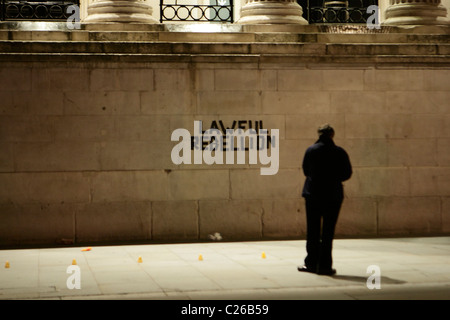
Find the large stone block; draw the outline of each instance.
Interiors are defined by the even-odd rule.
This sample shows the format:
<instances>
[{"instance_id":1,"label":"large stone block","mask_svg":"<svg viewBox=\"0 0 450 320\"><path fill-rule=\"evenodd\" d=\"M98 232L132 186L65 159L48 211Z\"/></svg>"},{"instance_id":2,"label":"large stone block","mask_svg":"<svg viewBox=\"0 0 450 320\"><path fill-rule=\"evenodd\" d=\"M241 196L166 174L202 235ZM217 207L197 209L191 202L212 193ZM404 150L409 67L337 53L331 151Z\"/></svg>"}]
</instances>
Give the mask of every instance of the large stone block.
<instances>
[{"instance_id":1,"label":"large stone block","mask_svg":"<svg viewBox=\"0 0 450 320\"><path fill-rule=\"evenodd\" d=\"M410 118L411 126L411 130L410 137L417 138L436 138L441 137L444 130L445 124L446 126L445 119L439 114L412 114Z\"/></svg>"},{"instance_id":2,"label":"large stone block","mask_svg":"<svg viewBox=\"0 0 450 320\"><path fill-rule=\"evenodd\" d=\"M52 137L53 133L51 128L48 124L45 117L33 116L28 116L4 116L0 117L0 141L15 142L36 142L53 141Z\"/></svg>"},{"instance_id":3,"label":"large stone block","mask_svg":"<svg viewBox=\"0 0 450 320\"><path fill-rule=\"evenodd\" d=\"M302 168L302 164L304 156L306 149L314 142L306 139L300 139L298 140L280 140L280 168Z\"/></svg>"},{"instance_id":4,"label":"large stone block","mask_svg":"<svg viewBox=\"0 0 450 320\"><path fill-rule=\"evenodd\" d=\"M0 203L15 203L19 204L36 203L48 204L59 203L82 203L89 202L90 198L90 187L89 176L85 174L77 172L70 173L68 172L57 172L53 173L45 172L41 173L32 172L28 173L6 173L0 174Z\"/></svg>"},{"instance_id":5,"label":"large stone block","mask_svg":"<svg viewBox=\"0 0 450 320\"><path fill-rule=\"evenodd\" d=\"M261 218L263 211L263 206L260 200L222 200L218 201L202 200L199 204L199 213L200 239L207 239L209 235L217 232L221 234L224 240L232 240L257 239L261 238L262 232L262 223Z\"/></svg>"},{"instance_id":6,"label":"large stone block","mask_svg":"<svg viewBox=\"0 0 450 320\"><path fill-rule=\"evenodd\" d=\"M231 115L250 114L257 115L261 114L261 97L259 91L207 91L198 93L198 105L197 109L199 114L208 115L214 114L218 115L222 114Z\"/></svg>"},{"instance_id":7,"label":"large stone block","mask_svg":"<svg viewBox=\"0 0 450 320\"><path fill-rule=\"evenodd\" d=\"M0 225L0 245L8 246L15 245L56 244L65 241L73 242L74 239L75 205L55 203L51 204L44 203L26 204L0 204L0 219L2 222Z\"/></svg>"},{"instance_id":8,"label":"large stone block","mask_svg":"<svg viewBox=\"0 0 450 320\"><path fill-rule=\"evenodd\" d=\"M280 169L276 175L265 176L260 174L260 170L254 169L238 169L234 170L230 170L231 191L231 199L276 199L299 198L304 179L300 173L300 169Z\"/></svg>"},{"instance_id":9,"label":"large stone block","mask_svg":"<svg viewBox=\"0 0 450 320\"><path fill-rule=\"evenodd\" d=\"M319 69L318 70L304 69L291 69L287 70L281 69L278 72L278 91L320 91L326 89L323 82L324 80L323 71Z\"/></svg>"},{"instance_id":10,"label":"large stone block","mask_svg":"<svg viewBox=\"0 0 450 320\"><path fill-rule=\"evenodd\" d=\"M442 232L446 233L450 232L450 197L443 197L442 200L442 207L441 211L442 217Z\"/></svg>"},{"instance_id":11,"label":"large stone block","mask_svg":"<svg viewBox=\"0 0 450 320\"><path fill-rule=\"evenodd\" d=\"M294 91L269 91L262 94L262 110L263 114L279 114L288 115L293 114L297 115L300 114L320 114L324 113L326 114L330 112L330 95L327 91L322 92Z\"/></svg>"},{"instance_id":12,"label":"large stone block","mask_svg":"<svg viewBox=\"0 0 450 320\"><path fill-rule=\"evenodd\" d=\"M411 115L407 114L345 114L345 133L347 138L366 138L370 139L389 138L406 138L410 137L413 131L413 125L411 119Z\"/></svg>"},{"instance_id":13,"label":"large stone block","mask_svg":"<svg viewBox=\"0 0 450 320\"><path fill-rule=\"evenodd\" d=\"M446 196L450 195L450 167L412 167L410 170L411 196Z\"/></svg>"},{"instance_id":14,"label":"large stone block","mask_svg":"<svg viewBox=\"0 0 450 320\"><path fill-rule=\"evenodd\" d=\"M77 243L112 241L150 240L152 227L152 214L151 203L146 201L141 201L137 202L111 202L91 203L77 206L76 213L76 223L75 230Z\"/></svg>"},{"instance_id":15,"label":"large stone block","mask_svg":"<svg viewBox=\"0 0 450 320\"><path fill-rule=\"evenodd\" d=\"M82 115L67 115L63 116L49 116L45 118L43 122L53 135L53 139L57 142L66 142L69 144L73 142L93 142L112 141L120 138L120 134L117 130L116 118L114 116L106 115L105 116L101 115L90 116Z\"/></svg>"},{"instance_id":16,"label":"large stone block","mask_svg":"<svg viewBox=\"0 0 450 320\"><path fill-rule=\"evenodd\" d=\"M70 115L66 116L53 116L45 118L42 122L48 127L50 132L53 134L56 141L126 141L141 141L166 140L170 138L169 131L169 118L161 117L133 116L94 115L92 116L85 116Z\"/></svg>"},{"instance_id":17,"label":"large stone block","mask_svg":"<svg viewBox=\"0 0 450 320\"><path fill-rule=\"evenodd\" d=\"M14 92L8 91L4 91L0 92L0 97L2 101L2 103L0 106L0 115L4 116L15 115L21 115L26 114L28 106L20 103L17 103L15 97L17 96Z\"/></svg>"},{"instance_id":18,"label":"large stone block","mask_svg":"<svg viewBox=\"0 0 450 320\"><path fill-rule=\"evenodd\" d=\"M0 91L31 91L32 87L32 68L22 67L9 67L8 66L0 68Z\"/></svg>"},{"instance_id":19,"label":"large stone block","mask_svg":"<svg viewBox=\"0 0 450 320\"><path fill-rule=\"evenodd\" d=\"M168 175L164 170L156 170L154 171L104 171L91 174L92 185L91 186L91 196L92 202L106 202L115 201L124 202L162 200L167 200L169 192Z\"/></svg>"},{"instance_id":20,"label":"large stone block","mask_svg":"<svg viewBox=\"0 0 450 320\"><path fill-rule=\"evenodd\" d=\"M2 152L0 152L0 172L11 172L15 170L14 167L14 158L13 147L13 143L4 142L0 142L0 150L2 150Z\"/></svg>"},{"instance_id":21,"label":"large stone block","mask_svg":"<svg viewBox=\"0 0 450 320\"><path fill-rule=\"evenodd\" d=\"M450 139L438 139L437 142L437 161L438 165L443 166L448 165L450 162L450 147L449 149L450 143Z\"/></svg>"},{"instance_id":22,"label":"large stone block","mask_svg":"<svg viewBox=\"0 0 450 320\"><path fill-rule=\"evenodd\" d=\"M390 104L388 108L386 101L386 92L382 91L371 91L367 90L363 91L330 91L330 113L361 114L369 114L380 113L384 114L390 111Z\"/></svg>"},{"instance_id":23,"label":"large stone block","mask_svg":"<svg viewBox=\"0 0 450 320\"><path fill-rule=\"evenodd\" d=\"M141 109L143 114L148 115L171 115L194 114L196 110L196 103L194 94L190 91L185 90L183 91L177 91L174 89L170 90L162 89L161 90L144 92L141 93Z\"/></svg>"},{"instance_id":24,"label":"large stone block","mask_svg":"<svg viewBox=\"0 0 450 320\"><path fill-rule=\"evenodd\" d=\"M156 91L167 90L173 90L174 92L189 91L193 89L195 84L194 80L194 74L192 70L188 69L165 68L163 69L154 69L154 79L155 87L154 87Z\"/></svg>"},{"instance_id":25,"label":"large stone block","mask_svg":"<svg viewBox=\"0 0 450 320\"><path fill-rule=\"evenodd\" d=\"M410 176L408 168L404 168L400 167L396 168L380 167L376 168L369 167L365 168L354 168L352 178L344 183L345 187L345 193L350 197L359 196L357 197L388 196L409 196L411 187L410 182Z\"/></svg>"},{"instance_id":26,"label":"large stone block","mask_svg":"<svg viewBox=\"0 0 450 320\"><path fill-rule=\"evenodd\" d=\"M385 141L388 151L388 166L433 166L437 164L437 148L435 139L389 139Z\"/></svg>"},{"instance_id":27,"label":"large stone block","mask_svg":"<svg viewBox=\"0 0 450 320\"><path fill-rule=\"evenodd\" d=\"M416 69L366 69L364 72L364 89L367 90L395 91L400 90L406 90L411 91L424 89L424 70Z\"/></svg>"},{"instance_id":28,"label":"large stone block","mask_svg":"<svg viewBox=\"0 0 450 320\"><path fill-rule=\"evenodd\" d=\"M214 199L229 199L230 191L230 179L228 170L175 170L167 174L168 175L170 190L170 200L191 200Z\"/></svg>"},{"instance_id":29,"label":"large stone block","mask_svg":"<svg viewBox=\"0 0 450 320\"><path fill-rule=\"evenodd\" d=\"M153 90L154 86L154 72L152 69L144 68L137 69L129 68L111 68L107 69L93 69L90 73L90 90L94 92L101 91L146 91Z\"/></svg>"},{"instance_id":30,"label":"large stone block","mask_svg":"<svg viewBox=\"0 0 450 320\"><path fill-rule=\"evenodd\" d=\"M389 113L402 113L407 114L409 113L421 115L430 114L443 114L448 113L447 105L450 98L450 91L414 91L405 90L401 91L386 91L386 100L389 107Z\"/></svg>"},{"instance_id":31,"label":"large stone block","mask_svg":"<svg viewBox=\"0 0 450 320\"><path fill-rule=\"evenodd\" d=\"M219 69L215 71L214 83L215 85L215 90L220 91L256 91L261 89L260 72L259 70L251 69L247 70L247 69Z\"/></svg>"},{"instance_id":32,"label":"large stone block","mask_svg":"<svg viewBox=\"0 0 450 320\"><path fill-rule=\"evenodd\" d=\"M270 200L264 200L264 209L262 217L263 231L263 237L267 238L284 239L306 237L306 217L304 200L299 197L298 199Z\"/></svg>"},{"instance_id":33,"label":"large stone block","mask_svg":"<svg viewBox=\"0 0 450 320\"><path fill-rule=\"evenodd\" d=\"M200 91L214 91L215 89L215 70L213 69L208 69L200 68L195 70L195 90Z\"/></svg>"},{"instance_id":34,"label":"large stone block","mask_svg":"<svg viewBox=\"0 0 450 320\"><path fill-rule=\"evenodd\" d=\"M159 170L174 169L177 167L172 163L171 154L172 146L169 142L153 141L115 141L113 142L102 142L99 146L99 165L102 170L112 171L113 170Z\"/></svg>"},{"instance_id":35,"label":"large stone block","mask_svg":"<svg viewBox=\"0 0 450 320\"><path fill-rule=\"evenodd\" d=\"M49 67L47 68L32 68L32 73L31 77L32 85L32 90L36 92L47 91L57 92L60 91L64 92L73 91L87 91L89 88L89 70L86 68L79 68Z\"/></svg>"},{"instance_id":36,"label":"large stone block","mask_svg":"<svg viewBox=\"0 0 450 320\"><path fill-rule=\"evenodd\" d=\"M141 108L140 104L141 100L139 92L110 91L104 92L99 91L95 92L77 91L64 92L64 115L134 115L141 114Z\"/></svg>"},{"instance_id":37,"label":"large stone block","mask_svg":"<svg viewBox=\"0 0 450 320\"><path fill-rule=\"evenodd\" d=\"M439 197L390 197L381 197L378 202L378 223L379 235L397 235L437 233L442 230L440 199Z\"/></svg>"},{"instance_id":38,"label":"large stone block","mask_svg":"<svg viewBox=\"0 0 450 320\"><path fill-rule=\"evenodd\" d=\"M295 115L286 117L286 139L311 139L311 144L315 142L318 137L317 130L319 126L323 124L328 123L334 127L336 134L336 140L346 137L346 127L345 122L346 117L342 114L325 114L309 114Z\"/></svg>"},{"instance_id":39,"label":"large stone block","mask_svg":"<svg viewBox=\"0 0 450 320\"><path fill-rule=\"evenodd\" d=\"M373 167L386 166L388 162L388 144L387 140L383 139L345 139L345 145L342 145L345 149L349 155L352 166L357 167Z\"/></svg>"},{"instance_id":40,"label":"large stone block","mask_svg":"<svg viewBox=\"0 0 450 320\"><path fill-rule=\"evenodd\" d=\"M336 237L358 237L373 236L377 235L377 205L376 198L368 197L346 197L343 202L336 227Z\"/></svg>"},{"instance_id":41,"label":"large stone block","mask_svg":"<svg viewBox=\"0 0 450 320\"><path fill-rule=\"evenodd\" d=\"M171 116L161 115L139 115L133 116L122 116L114 117L114 140L119 141L157 141L169 143L171 136L172 130L170 130ZM191 125L193 127L193 121Z\"/></svg>"},{"instance_id":42,"label":"large stone block","mask_svg":"<svg viewBox=\"0 0 450 320\"><path fill-rule=\"evenodd\" d=\"M266 69L262 69L261 72L261 89L264 91L277 91L278 89L278 74L277 70Z\"/></svg>"},{"instance_id":43,"label":"large stone block","mask_svg":"<svg viewBox=\"0 0 450 320\"><path fill-rule=\"evenodd\" d=\"M340 69L335 70L323 70L323 88L326 90L334 91L338 90L343 91L359 91L364 90L364 70Z\"/></svg>"},{"instance_id":44,"label":"large stone block","mask_svg":"<svg viewBox=\"0 0 450 320\"><path fill-rule=\"evenodd\" d=\"M199 236L199 210L197 201L156 201L152 203L153 216L152 217L152 226L153 230L152 235L152 239L157 240L196 240Z\"/></svg>"},{"instance_id":45,"label":"large stone block","mask_svg":"<svg viewBox=\"0 0 450 320\"><path fill-rule=\"evenodd\" d=\"M438 90L447 91L447 93L449 88L448 85L450 81L450 70L446 69L433 69L431 70L424 70L423 73L424 83L424 87L426 90L435 91L440 91Z\"/></svg>"},{"instance_id":46,"label":"large stone block","mask_svg":"<svg viewBox=\"0 0 450 320\"><path fill-rule=\"evenodd\" d=\"M63 92L53 91L36 92L28 91L17 92L11 91L2 91L0 94L2 101L0 108L0 115L61 115L63 112L63 98L64 94Z\"/></svg>"},{"instance_id":47,"label":"large stone block","mask_svg":"<svg viewBox=\"0 0 450 320\"><path fill-rule=\"evenodd\" d=\"M442 122L441 127L439 133L439 137L444 138L450 138L450 115L448 114L442 116Z\"/></svg>"},{"instance_id":48,"label":"large stone block","mask_svg":"<svg viewBox=\"0 0 450 320\"><path fill-rule=\"evenodd\" d=\"M17 143L14 145L15 155L15 170L23 172L30 171L45 171L49 172L56 171L60 171L64 172L71 171L82 171L99 170L100 166L98 144L91 142L41 142Z\"/></svg>"}]
</instances>

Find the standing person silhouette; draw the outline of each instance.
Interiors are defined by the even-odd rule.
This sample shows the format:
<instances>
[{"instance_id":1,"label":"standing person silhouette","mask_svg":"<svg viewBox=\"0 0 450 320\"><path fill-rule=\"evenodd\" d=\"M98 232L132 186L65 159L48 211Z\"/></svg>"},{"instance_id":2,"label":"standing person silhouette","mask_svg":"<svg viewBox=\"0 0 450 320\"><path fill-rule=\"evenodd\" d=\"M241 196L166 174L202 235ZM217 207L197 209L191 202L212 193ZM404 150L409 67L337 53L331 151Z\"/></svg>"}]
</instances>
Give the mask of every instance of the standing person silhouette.
<instances>
[{"instance_id":1,"label":"standing person silhouette","mask_svg":"<svg viewBox=\"0 0 450 320\"><path fill-rule=\"evenodd\" d=\"M352 174L352 167L348 155L344 149L335 145L333 139L335 134L334 130L328 123L318 128L319 139L311 146L306 150L302 165L306 180L303 188L302 195L305 199L306 208L307 230L306 248L307 254L303 266L298 267L299 271L311 272L323 275L333 275L337 272L332 267L332 243L334 238L335 228L341 206L344 196L342 182L348 180Z\"/></svg>"}]
</instances>

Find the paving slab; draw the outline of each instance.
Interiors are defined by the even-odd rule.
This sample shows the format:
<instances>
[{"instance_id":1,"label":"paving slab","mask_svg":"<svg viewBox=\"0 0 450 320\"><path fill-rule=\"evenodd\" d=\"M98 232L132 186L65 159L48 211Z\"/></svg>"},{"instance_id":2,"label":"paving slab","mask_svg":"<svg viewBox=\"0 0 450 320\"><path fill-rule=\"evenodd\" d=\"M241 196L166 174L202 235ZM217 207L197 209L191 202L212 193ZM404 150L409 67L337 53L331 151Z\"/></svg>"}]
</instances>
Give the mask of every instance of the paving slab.
<instances>
[{"instance_id":1,"label":"paving slab","mask_svg":"<svg viewBox=\"0 0 450 320\"><path fill-rule=\"evenodd\" d=\"M304 240L239 242L225 242L102 246L0 250L0 300L9 300L221 300L423 300L450 300L450 237L427 237L423 238L339 239L334 241L334 266L337 270L336 276L324 276L297 272L297 266L301 265L306 253ZM70 269L75 259L76 266ZM78 281L80 288L74 285Z\"/></svg>"}]
</instances>

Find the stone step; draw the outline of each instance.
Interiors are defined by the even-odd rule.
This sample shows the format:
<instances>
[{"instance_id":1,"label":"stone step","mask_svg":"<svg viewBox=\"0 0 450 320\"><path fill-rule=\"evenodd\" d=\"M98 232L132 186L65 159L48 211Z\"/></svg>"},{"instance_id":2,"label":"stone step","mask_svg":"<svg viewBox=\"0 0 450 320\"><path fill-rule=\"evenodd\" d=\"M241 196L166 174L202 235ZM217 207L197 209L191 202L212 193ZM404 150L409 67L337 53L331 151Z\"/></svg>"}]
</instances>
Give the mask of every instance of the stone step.
<instances>
[{"instance_id":1,"label":"stone step","mask_svg":"<svg viewBox=\"0 0 450 320\"><path fill-rule=\"evenodd\" d=\"M440 27L418 27L414 28L384 27L377 29L369 29L364 25L317 25L295 26L244 26L233 24L133 24L81 24L79 30L69 30L66 24L61 22L1 22L0 27L0 40L23 41L80 41L139 42L215 42L234 43L257 42L296 43L423 43L437 44L450 42L450 28Z\"/></svg>"},{"instance_id":2,"label":"stone step","mask_svg":"<svg viewBox=\"0 0 450 320\"><path fill-rule=\"evenodd\" d=\"M379 43L437 44L450 42L450 35L444 34L414 34L396 33L390 34L386 33L356 34L305 33L301 34L297 33L283 33L279 32L275 33L225 32L216 33L194 32L147 31L135 31L131 32L121 31L113 31L109 32L80 30L72 31L44 31L40 30L32 31L4 30L0 30L0 40L21 41L89 41L96 42L100 41L117 42L215 42L233 43L254 42L293 43Z\"/></svg>"},{"instance_id":3,"label":"stone step","mask_svg":"<svg viewBox=\"0 0 450 320\"><path fill-rule=\"evenodd\" d=\"M198 23L185 22L181 23L148 24L136 23L80 23L80 30L85 31L98 31L109 32L120 31L133 32L137 31L150 32L166 31L175 32L226 32L235 33L239 32L260 33L292 33L296 34L315 33L335 33L339 34L346 33L368 34L393 33L426 34L449 34L450 26L439 25L417 26L381 26L380 29L370 29L364 24L347 24L343 25L337 24L286 25L282 24L263 25L243 25L228 23ZM8 30L45 31L70 31L66 22L32 21L2 21L0 24L0 29Z\"/></svg>"},{"instance_id":4,"label":"stone step","mask_svg":"<svg viewBox=\"0 0 450 320\"><path fill-rule=\"evenodd\" d=\"M178 55L186 54L191 55L219 54L232 55L258 55L273 54L296 55L309 54L322 55L368 55L372 56L383 55L450 55L450 43L433 44L427 43L419 44L397 43L393 44L363 43L354 44L342 43L320 43L316 42L300 43L261 42L233 43L167 42L161 41L149 42L119 42L97 41L18 41L2 40L0 44L0 53L34 53L41 54L45 53L54 54L98 54L102 53L115 54L155 54Z\"/></svg>"}]
</instances>

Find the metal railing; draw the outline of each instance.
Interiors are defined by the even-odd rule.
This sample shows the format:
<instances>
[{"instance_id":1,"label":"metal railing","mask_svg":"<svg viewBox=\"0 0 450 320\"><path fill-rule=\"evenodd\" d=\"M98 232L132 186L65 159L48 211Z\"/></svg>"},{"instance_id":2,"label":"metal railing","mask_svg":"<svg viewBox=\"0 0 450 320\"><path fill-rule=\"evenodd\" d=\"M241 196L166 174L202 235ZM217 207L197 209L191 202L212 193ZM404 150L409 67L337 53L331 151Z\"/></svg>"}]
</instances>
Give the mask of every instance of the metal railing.
<instances>
[{"instance_id":1,"label":"metal railing","mask_svg":"<svg viewBox=\"0 0 450 320\"><path fill-rule=\"evenodd\" d=\"M299 0L298 3L302 6L304 13L304 18L311 24L335 23L342 24L365 23L370 15L371 14L366 12L368 7L379 2L376 0Z\"/></svg>"},{"instance_id":2,"label":"metal railing","mask_svg":"<svg viewBox=\"0 0 450 320\"><path fill-rule=\"evenodd\" d=\"M198 1L194 1L160 0L160 22L171 21L183 21L206 22L217 22L222 23L226 22L230 23L234 22L234 9L233 0L214 0L210 1L210 4L191 4Z\"/></svg>"},{"instance_id":3,"label":"metal railing","mask_svg":"<svg viewBox=\"0 0 450 320\"><path fill-rule=\"evenodd\" d=\"M234 23L234 7L233 0L210 0L208 4L197 4L201 1L175 0L160 0L160 22L207 22L230 23ZM297 0L304 10L304 17L310 24L337 23L342 24L361 23L365 23L370 14L366 12L368 6L379 3L377 0ZM71 13L67 13L67 7L73 5L79 5L80 0L54 0L50 1L36 0L0 0L0 20L33 21L44 21L48 20L57 21L63 21L68 19Z\"/></svg>"},{"instance_id":4,"label":"metal railing","mask_svg":"<svg viewBox=\"0 0 450 320\"><path fill-rule=\"evenodd\" d=\"M51 1L21 0L0 0L0 20L25 21L60 21L67 20L72 13L67 13L67 7L74 5L79 5L79 0L65 1L61 1L55 0Z\"/></svg>"}]
</instances>

